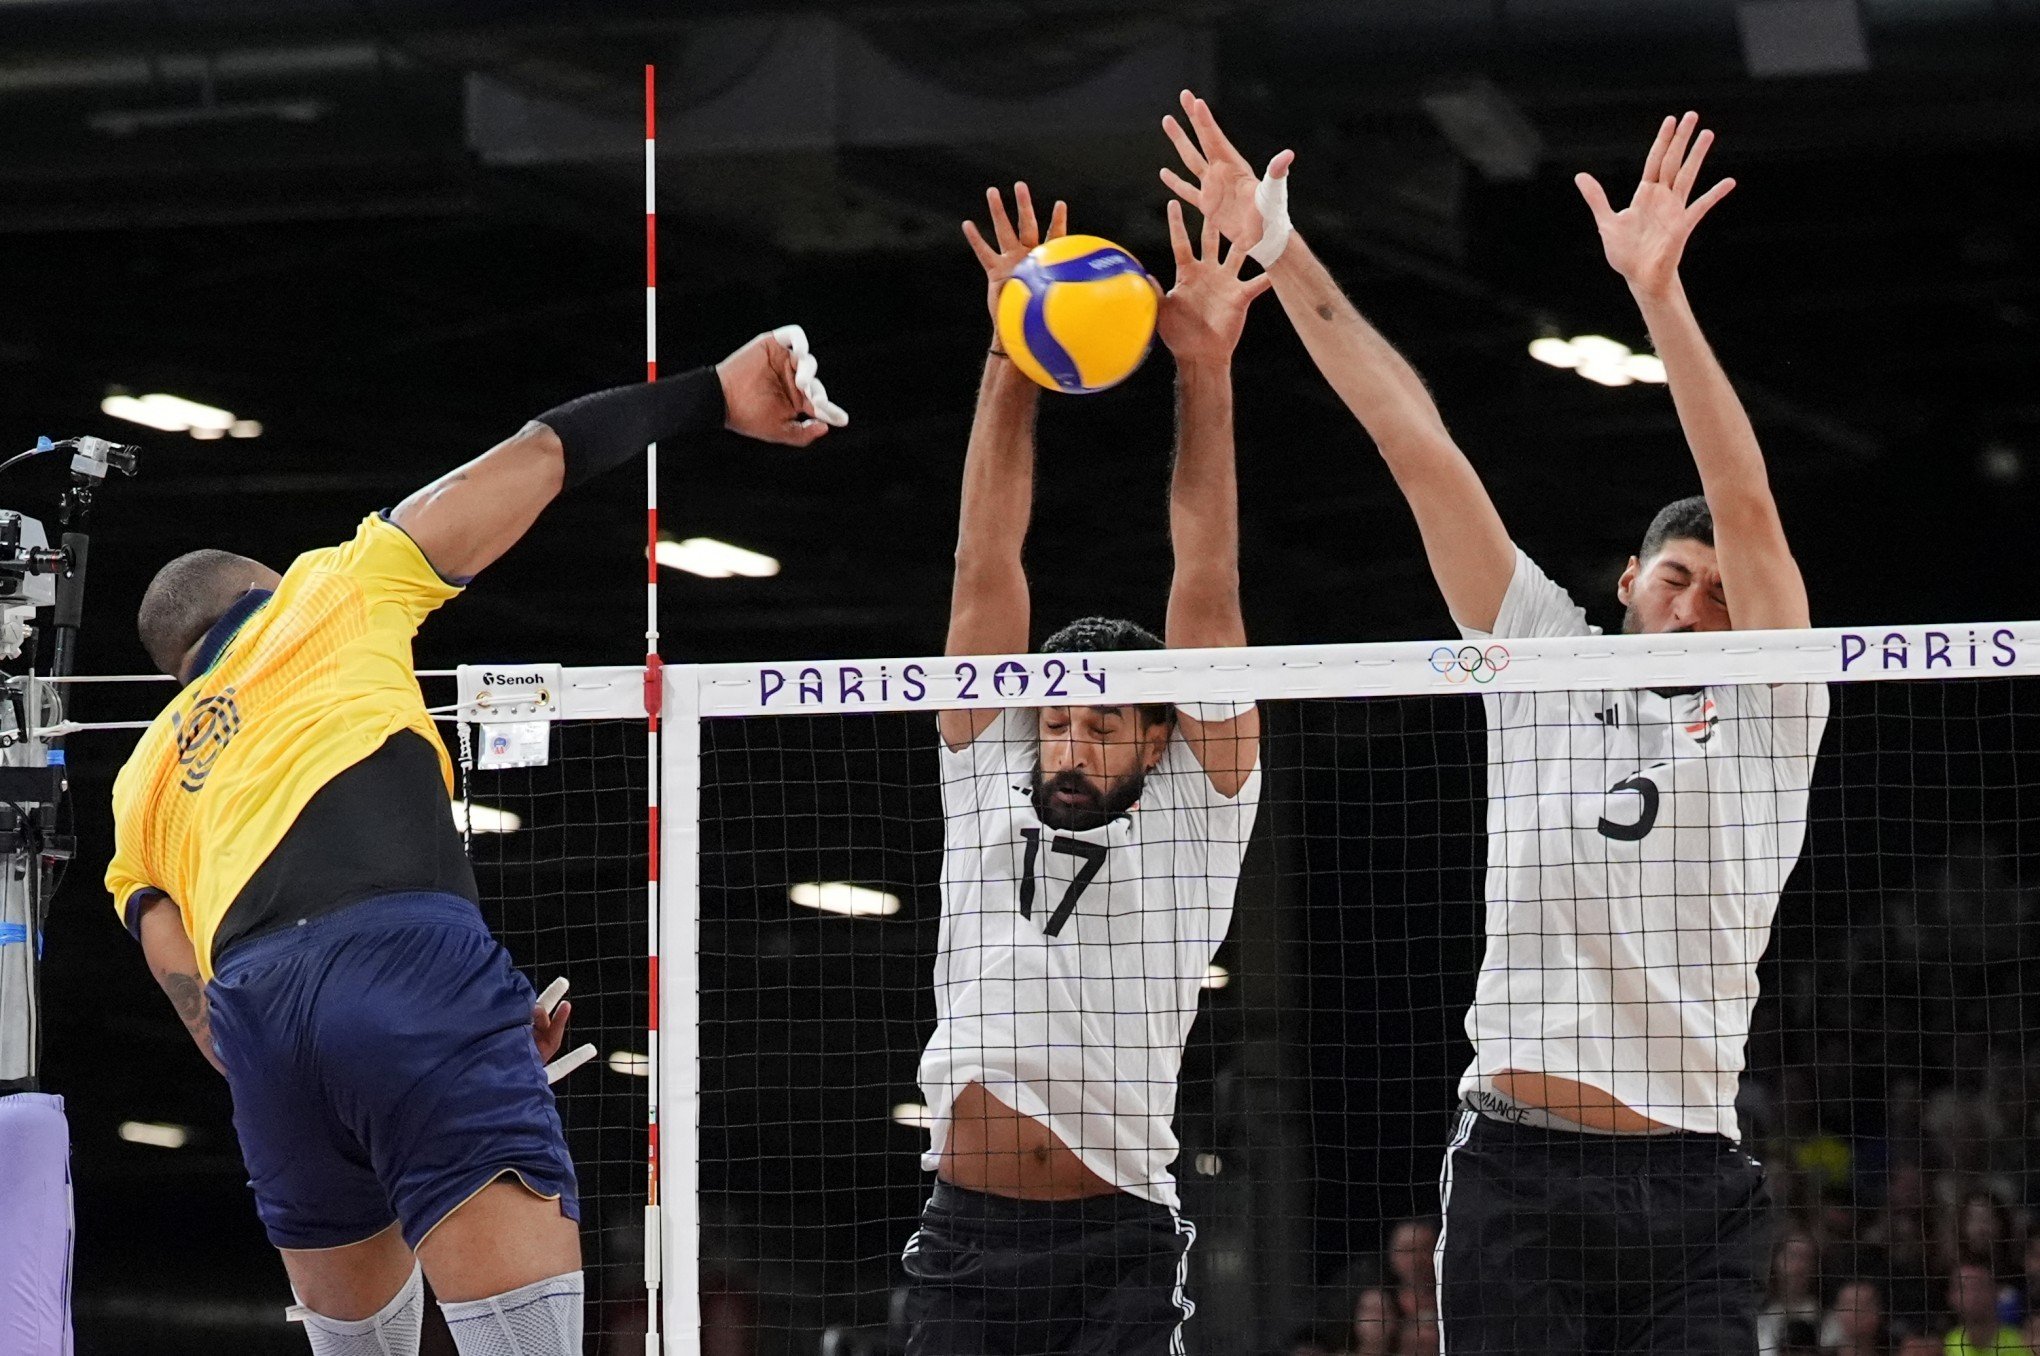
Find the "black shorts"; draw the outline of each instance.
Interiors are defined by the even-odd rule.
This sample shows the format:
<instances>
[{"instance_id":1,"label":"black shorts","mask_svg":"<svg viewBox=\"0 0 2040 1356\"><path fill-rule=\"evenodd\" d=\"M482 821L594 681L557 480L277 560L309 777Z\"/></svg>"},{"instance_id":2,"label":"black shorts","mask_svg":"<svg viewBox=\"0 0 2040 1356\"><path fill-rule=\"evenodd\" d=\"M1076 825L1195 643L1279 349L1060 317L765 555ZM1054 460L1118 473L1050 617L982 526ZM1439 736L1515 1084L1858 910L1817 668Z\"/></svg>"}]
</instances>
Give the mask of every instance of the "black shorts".
<instances>
[{"instance_id":1,"label":"black shorts","mask_svg":"<svg viewBox=\"0 0 2040 1356\"><path fill-rule=\"evenodd\" d=\"M1724 1137L1709 1135L1610 1136L1549 1130L1504 1122L1463 1109L1440 1171L1444 1224L1438 1249L1442 1350L1450 1356L1515 1356L1519 1353L1651 1353L1655 1356L1748 1356L1756 1350L1755 1324L1767 1272L1772 1231L1770 1201L1761 1165Z\"/></svg>"},{"instance_id":2,"label":"black shorts","mask_svg":"<svg viewBox=\"0 0 2040 1356\"><path fill-rule=\"evenodd\" d=\"M1188 1251L1196 1230L1171 1209L1125 1193L1067 1202L1022 1201L971 1192L938 1181L902 1258L908 1281L908 1356L1167 1356L1184 1351L1181 1328L1195 1308L1184 1296Z\"/></svg>"}]
</instances>

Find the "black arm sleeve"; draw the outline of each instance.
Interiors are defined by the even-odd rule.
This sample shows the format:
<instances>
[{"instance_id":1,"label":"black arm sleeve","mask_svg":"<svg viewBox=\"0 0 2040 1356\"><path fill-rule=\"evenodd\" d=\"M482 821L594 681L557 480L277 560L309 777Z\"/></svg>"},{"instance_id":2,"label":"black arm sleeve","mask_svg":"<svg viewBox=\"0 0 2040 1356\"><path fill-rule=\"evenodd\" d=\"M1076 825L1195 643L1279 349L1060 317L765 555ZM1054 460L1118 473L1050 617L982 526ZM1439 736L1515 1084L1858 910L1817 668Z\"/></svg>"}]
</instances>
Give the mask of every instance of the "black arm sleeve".
<instances>
[{"instance_id":1,"label":"black arm sleeve","mask_svg":"<svg viewBox=\"0 0 2040 1356\"><path fill-rule=\"evenodd\" d=\"M577 398L537 416L536 421L550 427L561 443L565 462L564 486L570 490L636 457L650 444L679 434L703 432L722 427L727 417L720 380L714 367L705 367L667 379L612 388Z\"/></svg>"}]
</instances>

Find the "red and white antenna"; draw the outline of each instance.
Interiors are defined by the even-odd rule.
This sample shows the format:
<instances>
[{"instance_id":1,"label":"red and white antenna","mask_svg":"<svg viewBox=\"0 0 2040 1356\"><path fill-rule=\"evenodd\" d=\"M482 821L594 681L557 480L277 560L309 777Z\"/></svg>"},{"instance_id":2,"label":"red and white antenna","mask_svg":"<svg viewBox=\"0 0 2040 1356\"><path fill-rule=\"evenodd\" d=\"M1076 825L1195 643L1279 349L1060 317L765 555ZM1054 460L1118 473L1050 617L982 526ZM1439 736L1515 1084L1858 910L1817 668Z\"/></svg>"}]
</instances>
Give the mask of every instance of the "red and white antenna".
<instances>
[{"instance_id":1,"label":"red and white antenna","mask_svg":"<svg viewBox=\"0 0 2040 1356\"><path fill-rule=\"evenodd\" d=\"M658 448L654 442L646 450L647 567L644 696L647 719L648 886L648 1046L647 1199L645 1225L645 1281L648 1293L646 1356L659 1356L661 1345L662 1235L660 1129L660 980L661 712L663 681L658 612ZM649 64L644 69L645 300L646 380L657 381L655 67Z\"/></svg>"}]
</instances>

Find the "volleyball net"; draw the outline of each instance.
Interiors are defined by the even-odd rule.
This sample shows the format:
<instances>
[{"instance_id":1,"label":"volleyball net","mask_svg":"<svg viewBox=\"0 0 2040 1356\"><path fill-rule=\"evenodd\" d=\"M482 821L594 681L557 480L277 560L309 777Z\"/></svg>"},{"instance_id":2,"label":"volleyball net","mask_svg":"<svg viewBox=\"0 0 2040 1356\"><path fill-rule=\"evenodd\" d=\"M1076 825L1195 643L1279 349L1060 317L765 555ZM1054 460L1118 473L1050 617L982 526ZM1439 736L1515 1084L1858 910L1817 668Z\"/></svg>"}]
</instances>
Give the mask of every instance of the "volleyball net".
<instances>
[{"instance_id":1,"label":"volleyball net","mask_svg":"<svg viewBox=\"0 0 2040 1356\"><path fill-rule=\"evenodd\" d=\"M1434 1350L1431 1286L1440 1168L1473 1054L1466 1019L1476 997L1501 1034L1570 1031L1579 1079L1688 1128L1735 1128L1768 1169L1780 1250L1815 1258L1791 1316L1821 1324L1844 1282L1873 1281L1890 1331L1946 1332L1951 1275L1979 1253L2002 1272L2033 1200L2040 1065L2040 624L1138 653L723 665L667 669L661 1083L669 1178L663 1224L666 1349L874 1355L905 1350L904 1248L932 1182L923 1162L944 1110L921 1065L945 993L999 959L985 937L945 958L945 897L961 894L953 835L945 890L945 783L959 774L938 750L936 710L1258 702L1264 723L1257 816L1221 923L1163 922L1175 950L1128 949L1083 926L1082 862L1051 848L1009 854L1017 923L1077 949L1069 968L1011 988L1016 1008L1087 1001L1061 979L1104 977L1113 996L1080 1038L1110 1045L1128 1083L1164 1068L1103 1021L1176 985L1190 1031L1172 1090L1180 1212L1198 1228L1187 1275L1190 1352ZM1629 767L1541 806L1532 781L1489 782L1490 754L1515 766ZM1519 914L1499 978L1481 981L1498 853L1529 873L1497 888ZM1012 794L1027 801L1037 748L1007 751ZM1163 910L1184 895L1151 882L1136 903L1092 906ZM1597 992L1630 1013L1620 1031L1595 1031ZM1680 970L1708 971L1712 1005L1679 994ZM1744 1018L1735 977L1752 968L1762 996ZM1027 744L1031 714L988 735ZM1644 970L1675 976L1671 991L1647 993ZM1824 693L1827 716L1785 698Z\"/></svg>"}]
</instances>

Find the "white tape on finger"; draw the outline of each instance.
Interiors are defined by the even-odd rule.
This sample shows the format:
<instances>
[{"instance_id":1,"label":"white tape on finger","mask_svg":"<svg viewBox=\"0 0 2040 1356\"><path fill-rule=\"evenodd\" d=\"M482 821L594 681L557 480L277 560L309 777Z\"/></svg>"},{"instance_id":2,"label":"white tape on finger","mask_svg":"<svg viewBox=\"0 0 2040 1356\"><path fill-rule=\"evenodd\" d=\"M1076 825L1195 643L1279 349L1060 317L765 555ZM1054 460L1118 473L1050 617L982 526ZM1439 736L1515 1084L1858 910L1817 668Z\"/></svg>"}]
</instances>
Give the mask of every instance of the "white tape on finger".
<instances>
[{"instance_id":1,"label":"white tape on finger","mask_svg":"<svg viewBox=\"0 0 2040 1356\"><path fill-rule=\"evenodd\" d=\"M548 1084L554 1084L594 1058L597 1052L594 1044L583 1044L545 1066L544 1070Z\"/></svg>"},{"instance_id":2,"label":"white tape on finger","mask_svg":"<svg viewBox=\"0 0 2040 1356\"><path fill-rule=\"evenodd\" d=\"M549 1017L553 1014L569 989L569 979L563 976L554 979L538 997L537 1006Z\"/></svg>"},{"instance_id":3,"label":"white tape on finger","mask_svg":"<svg viewBox=\"0 0 2040 1356\"><path fill-rule=\"evenodd\" d=\"M778 327L771 332L771 337L794 354L797 358L807 355L809 351L808 340L803 328L797 324Z\"/></svg>"},{"instance_id":4,"label":"white tape on finger","mask_svg":"<svg viewBox=\"0 0 2040 1356\"><path fill-rule=\"evenodd\" d=\"M1285 250L1293 231L1288 208L1288 183L1286 174L1279 176L1268 174L1261 179L1255 194L1255 202L1261 216L1263 229L1261 238L1248 252L1248 256L1265 268L1272 266Z\"/></svg>"}]
</instances>

